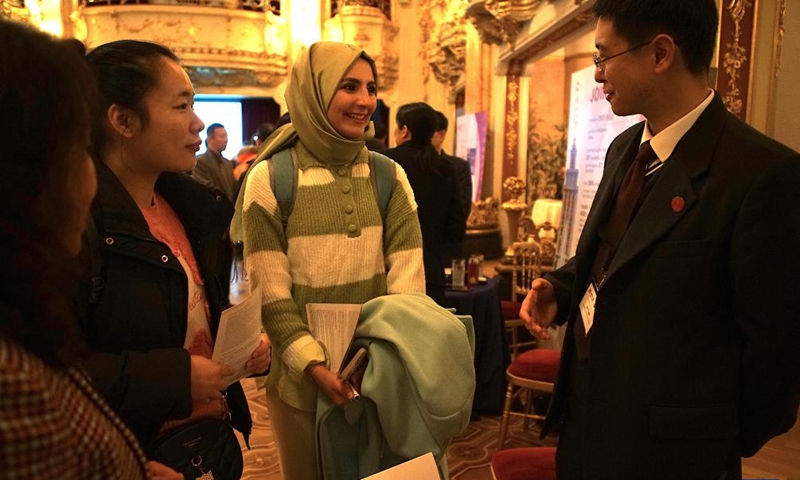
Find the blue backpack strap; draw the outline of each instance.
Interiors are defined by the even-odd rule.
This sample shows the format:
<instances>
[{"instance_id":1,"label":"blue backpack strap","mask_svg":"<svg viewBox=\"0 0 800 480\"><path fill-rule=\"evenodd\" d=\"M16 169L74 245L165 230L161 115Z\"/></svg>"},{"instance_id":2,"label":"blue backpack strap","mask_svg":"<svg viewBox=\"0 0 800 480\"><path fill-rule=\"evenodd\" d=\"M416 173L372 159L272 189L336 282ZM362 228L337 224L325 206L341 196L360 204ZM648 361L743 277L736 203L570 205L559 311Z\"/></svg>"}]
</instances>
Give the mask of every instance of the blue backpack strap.
<instances>
[{"instance_id":1,"label":"blue backpack strap","mask_svg":"<svg viewBox=\"0 0 800 480\"><path fill-rule=\"evenodd\" d=\"M370 151L369 168L370 166L370 176L383 223L385 223L386 215L391 198L396 178L396 163L388 157L378 152Z\"/></svg>"},{"instance_id":2,"label":"blue backpack strap","mask_svg":"<svg viewBox=\"0 0 800 480\"><path fill-rule=\"evenodd\" d=\"M282 222L284 231L288 224L288 219L292 212L296 193L296 187L298 175L298 164L294 148L288 148L274 153L269 161L270 180L271 188L281 211Z\"/></svg>"}]
</instances>

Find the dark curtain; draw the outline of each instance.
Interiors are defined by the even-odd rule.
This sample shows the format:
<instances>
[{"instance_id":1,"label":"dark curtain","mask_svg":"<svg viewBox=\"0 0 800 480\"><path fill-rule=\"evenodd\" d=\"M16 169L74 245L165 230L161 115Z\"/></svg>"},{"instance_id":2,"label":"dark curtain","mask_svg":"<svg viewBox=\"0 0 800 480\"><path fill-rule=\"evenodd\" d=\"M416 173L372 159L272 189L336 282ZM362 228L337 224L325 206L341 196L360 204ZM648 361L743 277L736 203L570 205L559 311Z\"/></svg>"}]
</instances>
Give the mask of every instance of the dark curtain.
<instances>
[{"instance_id":1,"label":"dark curtain","mask_svg":"<svg viewBox=\"0 0 800 480\"><path fill-rule=\"evenodd\" d=\"M280 106L271 98L244 98L241 100L242 110L242 123L243 145L249 145L253 144L253 138L259 126L263 123L270 123L275 124L280 116Z\"/></svg>"}]
</instances>

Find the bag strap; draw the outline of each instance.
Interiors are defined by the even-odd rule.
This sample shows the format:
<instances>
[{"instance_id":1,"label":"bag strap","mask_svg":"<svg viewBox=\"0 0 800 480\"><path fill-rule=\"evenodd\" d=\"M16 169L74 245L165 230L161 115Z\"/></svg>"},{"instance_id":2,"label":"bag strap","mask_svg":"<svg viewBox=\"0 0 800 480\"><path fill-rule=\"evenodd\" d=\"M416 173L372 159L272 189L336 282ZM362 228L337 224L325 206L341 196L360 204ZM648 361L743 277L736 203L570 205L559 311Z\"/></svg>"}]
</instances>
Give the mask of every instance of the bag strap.
<instances>
[{"instance_id":1,"label":"bag strap","mask_svg":"<svg viewBox=\"0 0 800 480\"><path fill-rule=\"evenodd\" d=\"M285 231L288 224L288 220L292 212L296 195L299 168L295 149L291 147L280 151L273 154L268 163L270 174L270 186L276 199L281 212L282 225ZM370 177L383 222L385 222L386 215L393 190L396 177L396 163L388 157L380 153L370 151L369 161Z\"/></svg>"},{"instance_id":2,"label":"bag strap","mask_svg":"<svg viewBox=\"0 0 800 480\"><path fill-rule=\"evenodd\" d=\"M283 227L285 231L288 224L288 219L292 212L296 194L296 186L298 179L298 162L294 148L288 148L275 153L268 162L270 173L270 185L278 203L281 213Z\"/></svg>"},{"instance_id":3,"label":"bag strap","mask_svg":"<svg viewBox=\"0 0 800 480\"><path fill-rule=\"evenodd\" d=\"M386 215L391 198L396 177L396 163L388 157L378 152L370 151L369 163L370 171L370 176L383 223L385 223Z\"/></svg>"}]
</instances>

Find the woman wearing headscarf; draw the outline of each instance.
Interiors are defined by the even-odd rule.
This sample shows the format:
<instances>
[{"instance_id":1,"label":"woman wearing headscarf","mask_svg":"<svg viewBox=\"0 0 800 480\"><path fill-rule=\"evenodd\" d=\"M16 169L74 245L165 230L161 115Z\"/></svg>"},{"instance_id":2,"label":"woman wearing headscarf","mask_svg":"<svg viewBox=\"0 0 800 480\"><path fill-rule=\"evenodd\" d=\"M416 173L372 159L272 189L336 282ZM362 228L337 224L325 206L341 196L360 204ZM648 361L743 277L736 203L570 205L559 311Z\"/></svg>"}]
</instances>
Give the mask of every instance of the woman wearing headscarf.
<instances>
[{"instance_id":1,"label":"woman wearing headscarf","mask_svg":"<svg viewBox=\"0 0 800 480\"><path fill-rule=\"evenodd\" d=\"M420 231L413 194L403 169L397 166L391 198L383 220L370 179L369 154L364 143L375 134L370 118L377 105L377 79L374 61L360 49L340 43L319 42L298 56L285 92L292 123L281 127L267 140L241 191L232 228L233 241L244 240L245 264L252 283L260 288L263 296L262 320L276 353L266 384L266 395L285 480L306 480L317 478L314 423L318 388L339 406L354 399L353 391L327 365L324 347L310 335L304 307L310 302L362 304L381 295L425 291ZM262 162L285 148L294 148L298 165L293 210L284 229L281 212L271 187L269 162Z\"/></svg>"}]
</instances>

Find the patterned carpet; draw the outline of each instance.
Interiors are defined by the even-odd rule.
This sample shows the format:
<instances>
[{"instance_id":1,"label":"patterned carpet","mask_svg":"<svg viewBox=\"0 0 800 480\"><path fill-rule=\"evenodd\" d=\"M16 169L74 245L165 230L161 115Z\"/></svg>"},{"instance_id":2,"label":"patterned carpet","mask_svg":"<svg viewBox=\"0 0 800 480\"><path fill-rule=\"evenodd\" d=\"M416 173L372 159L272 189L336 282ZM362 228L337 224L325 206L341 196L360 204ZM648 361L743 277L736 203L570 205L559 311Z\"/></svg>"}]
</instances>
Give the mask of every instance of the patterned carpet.
<instances>
[{"instance_id":1,"label":"patterned carpet","mask_svg":"<svg viewBox=\"0 0 800 480\"><path fill-rule=\"evenodd\" d=\"M489 465L492 455L496 450L501 418L498 414L473 419L465 431L453 441L448 451L448 463L452 480L491 480L492 476ZM243 448L245 467L242 479L251 480L281 480L279 461L270 426L269 412L266 407L263 390L256 389L255 380L247 379L242 382L248 399L254 422L253 432L250 438L251 450ZM555 440L549 437L542 442L538 440L539 429L534 424L527 432L523 428L521 419L512 419L505 448L539 445L555 446Z\"/></svg>"}]
</instances>

